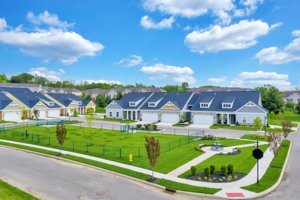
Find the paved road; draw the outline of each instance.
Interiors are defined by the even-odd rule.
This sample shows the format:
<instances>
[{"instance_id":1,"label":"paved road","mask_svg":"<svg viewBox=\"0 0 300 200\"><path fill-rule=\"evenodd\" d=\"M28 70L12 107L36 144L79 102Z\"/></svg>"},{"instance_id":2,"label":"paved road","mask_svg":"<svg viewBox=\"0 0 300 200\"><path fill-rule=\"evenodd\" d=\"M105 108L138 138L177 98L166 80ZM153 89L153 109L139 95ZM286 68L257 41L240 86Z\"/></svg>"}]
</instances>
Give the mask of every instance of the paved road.
<instances>
[{"instance_id":1,"label":"paved road","mask_svg":"<svg viewBox=\"0 0 300 200\"><path fill-rule=\"evenodd\" d=\"M300 130L298 129L297 133L290 134L289 138L293 143L289 160L283 180L278 188L270 194L263 198L264 199L271 199L269 200L279 199L298 200L300 196L300 191L299 187L300 181L300 172L299 168L300 162Z\"/></svg>"},{"instance_id":2,"label":"paved road","mask_svg":"<svg viewBox=\"0 0 300 200\"><path fill-rule=\"evenodd\" d=\"M168 194L163 191L162 190L120 177L104 171L71 163L50 158L34 154L8 148L0 146L0 159L1 163L0 174L0 178L43 199L56 200L60 199L69 200L95 200L100 199L127 200L143 199L147 200L160 199L164 200L173 199L201 199L194 197L177 194Z\"/></svg>"}]
</instances>

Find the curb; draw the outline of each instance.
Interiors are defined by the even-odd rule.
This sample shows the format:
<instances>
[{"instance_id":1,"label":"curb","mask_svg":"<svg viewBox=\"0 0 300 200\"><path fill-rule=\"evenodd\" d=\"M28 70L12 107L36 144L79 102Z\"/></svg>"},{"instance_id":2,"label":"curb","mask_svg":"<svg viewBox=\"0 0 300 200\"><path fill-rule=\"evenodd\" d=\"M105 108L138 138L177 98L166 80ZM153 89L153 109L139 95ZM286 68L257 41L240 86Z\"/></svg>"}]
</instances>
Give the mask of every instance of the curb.
<instances>
[{"instance_id":1,"label":"curb","mask_svg":"<svg viewBox=\"0 0 300 200\"><path fill-rule=\"evenodd\" d=\"M256 198L265 196L270 193L274 190L277 189L281 182L287 165L288 161L290 157L291 147L292 149L293 144L290 140L290 145L284 165L281 172L280 176L275 184L266 190L262 192L258 193L256 193L258 194L251 197L252 198ZM248 198L243 198L246 199Z\"/></svg>"},{"instance_id":2,"label":"curb","mask_svg":"<svg viewBox=\"0 0 300 200\"><path fill-rule=\"evenodd\" d=\"M158 189L160 189L164 191L166 190L166 187L143 180L133 177L120 173L109 170L80 162L64 158L51 155L45 154L38 152L28 150L20 148L9 146L4 145L0 144L0 146L7 148L13 149L18 151L22 151L28 153L34 154L45 157L67 162L91 168L109 173L123 178L129 179L133 181L148 185ZM198 193L189 192L178 190L176 190L176 193L199 197L213 198L226 199L228 198L218 197L210 194ZM69 154L64 154L67 155Z\"/></svg>"}]
</instances>

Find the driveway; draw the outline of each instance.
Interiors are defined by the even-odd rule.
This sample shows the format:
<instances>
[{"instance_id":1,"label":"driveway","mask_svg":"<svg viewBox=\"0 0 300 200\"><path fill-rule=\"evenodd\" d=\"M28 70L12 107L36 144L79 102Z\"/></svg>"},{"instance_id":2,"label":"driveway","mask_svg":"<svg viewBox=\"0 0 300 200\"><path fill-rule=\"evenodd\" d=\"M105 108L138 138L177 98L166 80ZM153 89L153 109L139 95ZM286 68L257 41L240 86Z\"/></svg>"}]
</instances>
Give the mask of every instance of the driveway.
<instances>
[{"instance_id":1,"label":"driveway","mask_svg":"<svg viewBox=\"0 0 300 200\"><path fill-rule=\"evenodd\" d=\"M61 199L68 200L86 200L109 199L122 200L143 199L148 200L159 199L165 200L172 199L200 199L195 197L178 194L168 194L160 189L159 189L146 185L100 170L59 160L21 151L0 146L0 157L1 163L0 174L0 178L19 188L28 192L42 199L53 200Z\"/></svg>"}]
</instances>

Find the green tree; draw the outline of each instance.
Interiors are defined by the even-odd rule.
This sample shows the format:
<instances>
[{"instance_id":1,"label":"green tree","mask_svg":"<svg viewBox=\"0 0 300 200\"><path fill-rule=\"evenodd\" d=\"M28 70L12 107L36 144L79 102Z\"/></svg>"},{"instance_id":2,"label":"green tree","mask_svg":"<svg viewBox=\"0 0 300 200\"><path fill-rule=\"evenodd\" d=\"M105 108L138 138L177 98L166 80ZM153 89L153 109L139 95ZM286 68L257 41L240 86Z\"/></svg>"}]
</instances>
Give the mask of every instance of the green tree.
<instances>
[{"instance_id":1,"label":"green tree","mask_svg":"<svg viewBox=\"0 0 300 200\"><path fill-rule=\"evenodd\" d=\"M44 85L42 86L46 85L47 81L48 82L47 78L39 76L34 76L33 81L33 83L41 85Z\"/></svg>"},{"instance_id":2,"label":"green tree","mask_svg":"<svg viewBox=\"0 0 300 200\"><path fill-rule=\"evenodd\" d=\"M186 116L183 112L180 117L181 117L181 122L184 122L185 118L186 120Z\"/></svg>"},{"instance_id":3,"label":"green tree","mask_svg":"<svg viewBox=\"0 0 300 200\"><path fill-rule=\"evenodd\" d=\"M291 131L292 131L292 122L288 120L284 120L283 122L282 120L281 126L282 124L282 129L284 138L286 139Z\"/></svg>"},{"instance_id":4,"label":"green tree","mask_svg":"<svg viewBox=\"0 0 300 200\"><path fill-rule=\"evenodd\" d=\"M5 74L0 74L0 83L7 83L8 81L8 80Z\"/></svg>"},{"instance_id":5,"label":"green tree","mask_svg":"<svg viewBox=\"0 0 300 200\"><path fill-rule=\"evenodd\" d=\"M96 97L96 101L95 102L97 106L104 108L107 106L106 97L105 95L100 94Z\"/></svg>"},{"instance_id":6,"label":"green tree","mask_svg":"<svg viewBox=\"0 0 300 200\"><path fill-rule=\"evenodd\" d=\"M296 107L297 112L300 114L300 101L299 101Z\"/></svg>"},{"instance_id":7,"label":"green tree","mask_svg":"<svg viewBox=\"0 0 300 200\"><path fill-rule=\"evenodd\" d=\"M24 107L22 107L21 114L21 119L24 120L28 118L28 110Z\"/></svg>"},{"instance_id":8,"label":"green tree","mask_svg":"<svg viewBox=\"0 0 300 200\"><path fill-rule=\"evenodd\" d=\"M34 76L30 74L27 73L23 73L15 76L12 76L10 81L13 83L32 83L33 81Z\"/></svg>"},{"instance_id":9,"label":"green tree","mask_svg":"<svg viewBox=\"0 0 300 200\"><path fill-rule=\"evenodd\" d=\"M58 142L60 146L60 153L61 155L61 150L66 138L67 132L67 131L66 127L62 124L58 124L56 127L56 137Z\"/></svg>"},{"instance_id":10,"label":"green tree","mask_svg":"<svg viewBox=\"0 0 300 200\"><path fill-rule=\"evenodd\" d=\"M261 130L263 126L261 118L257 117L256 117L253 122L253 126L258 130Z\"/></svg>"},{"instance_id":11,"label":"green tree","mask_svg":"<svg viewBox=\"0 0 300 200\"><path fill-rule=\"evenodd\" d=\"M177 85L167 85L161 88L165 90L168 92L179 92L180 91L180 87Z\"/></svg>"},{"instance_id":12,"label":"green tree","mask_svg":"<svg viewBox=\"0 0 300 200\"><path fill-rule=\"evenodd\" d=\"M87 96L85 92L83 92L81 98L83 100L85 100Z\"/></svg>"},{"instance_id":13,"label":"green tree","mask_svg":"<svg viewBox=\"0 0 300 200\"><path fill-rule=\"evenodd\" d=\"M149 162L152 168L152 181L154 178L154 168L157 162L158 158L160 154L160 143L158 139L155 139L152 135L151 137L145 136L145 147L146 149Z\"/></svg>"},{"instance_id":14,"label":"green tree","mask_svg":"<svg viewBox=\"0 0 300 200\"><path fill-rule=\"evenodd\" d=\"M291 110L295 109L295 103L291 102L286 102L285 107L286 109Z\"/></svg>"},{"instance_id":15,"label":"green tree","mask_svg":"<svg viewBox=\"0 0 300 200\"><path fill-rule=\"evenodd\" d=\"M188 82L183 82L180 89L181 92L186 92L187 91L189 86Z\"/></svg>"},{"instance_id":16,"label":"green tree","mask_svg":"<svg viewBox=\"0 0 300 200\"><path fill-rule=\"evenodd\" d=\"M92 133L93 135L92 131L93 123L95 119L95 114L93 108L87 108L87 110L85 116L88 126L90 129L90 138L92 142Z\"/></svg>"},{"instance_id":17,"label":"green tree","mask_svg":"<svg viewBox=\"0 0 300 200\"><path fill-rule=\"evenodd\" d=\"M118 100L122 99L123 95L122 93L118 93L115 99Z\"/></svg>"},{"instance_id":18,"label":"green tree","mask_svg":"<svg viewBox=\"0 0 300 200\"><path fill-rule=\"evenodd\" d=\"M260 91L262 100L262 104L264 108L266 108L269 112L273 112L272 111L276 114L277 114L283 109L284 103L283 97L281 91L280 93L279 89L271 85L266 85L263 87L259 87L255 89L258 91Z\"/></svg>"}]
</instances>

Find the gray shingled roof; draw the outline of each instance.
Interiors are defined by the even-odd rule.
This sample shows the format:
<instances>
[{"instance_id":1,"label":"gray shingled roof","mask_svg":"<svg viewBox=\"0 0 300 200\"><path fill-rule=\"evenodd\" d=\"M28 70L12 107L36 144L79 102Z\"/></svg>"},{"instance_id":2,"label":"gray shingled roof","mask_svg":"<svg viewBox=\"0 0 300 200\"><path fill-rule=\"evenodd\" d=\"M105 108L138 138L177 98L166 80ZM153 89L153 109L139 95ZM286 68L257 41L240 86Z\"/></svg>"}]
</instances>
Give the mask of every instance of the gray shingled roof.
<instances>
[{"instance_id":1,"label":"gray shingled roof","mask_svg":"<svg viewBox=\"0 0 300 200\"><path fill-rule=\"evenodd\" d=\"M0 110L2 110L8 106L12 101L11 99L10 99L4 94L0 92Z\"/></svg>"},{"instance_id":2,"label":"gray shingled roof","mask_svg":"<svg viewBox=\"0 0 300 200\"><path fill-rule=\"evenodd\" d=\"M144 103L145 101L152 93L148 92L143 92L139 93L134 92L126 94L125 94L121 100L114 101L117 103L123 108L126 109L136 109ZM137 105L135 107L131 107L129 106L129 102L134 101L134 102L138 101L141 100L141 102Z\"/></svg>"}]
</instances>

